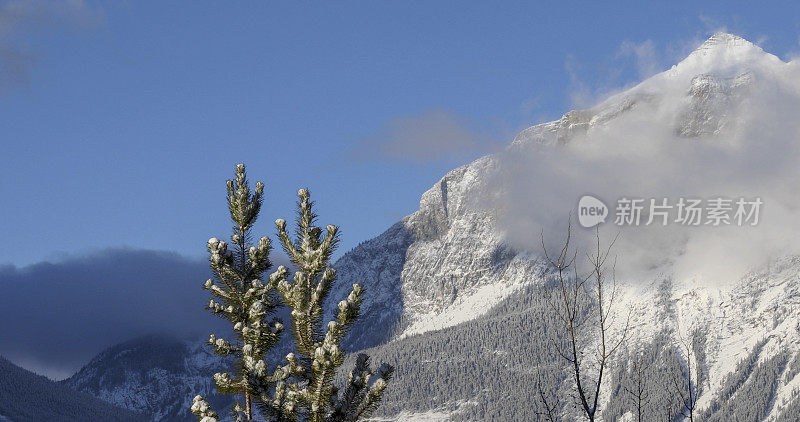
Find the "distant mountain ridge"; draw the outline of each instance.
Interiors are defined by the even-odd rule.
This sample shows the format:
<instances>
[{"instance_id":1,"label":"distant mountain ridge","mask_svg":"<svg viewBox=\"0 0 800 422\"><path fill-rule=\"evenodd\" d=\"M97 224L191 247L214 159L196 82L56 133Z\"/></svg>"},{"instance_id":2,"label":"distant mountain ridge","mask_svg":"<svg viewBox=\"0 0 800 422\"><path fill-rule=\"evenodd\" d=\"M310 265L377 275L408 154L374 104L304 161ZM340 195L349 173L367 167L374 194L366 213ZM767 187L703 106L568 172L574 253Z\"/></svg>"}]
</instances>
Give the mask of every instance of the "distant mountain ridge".
<instances>
[{"instance_id":1,"label":"distant mountain ridge","mask_svg":"<svg viewBox=\"0 0 800 422\"><path fill-rule=\"evenodd\" d=\"M66 386L92 395L107 402L149 415L152 421L194 421L195 417L189 411L194 395L201 394L220 410L232 404L232 399L216 394L211 375L226 368L225 362L216 356L199 341L185 341L164 335L147 335L114 346L102 352L75 374L60 383Z\"/></svg>"},{"instance_id":2,"label":"distant mountain ridge","mask_svg":"<svg viewBox=\"0 0 800 422\"><path fill-rule=\"evenodd\" d=\"M115 406L88 394L74 390L14 365L4 358L0 356L0 421L27 422L59 422L70 421L103 422L111 421L130 422L141 421L144 416L124 408Z\"/></svg>"}]
</instances>

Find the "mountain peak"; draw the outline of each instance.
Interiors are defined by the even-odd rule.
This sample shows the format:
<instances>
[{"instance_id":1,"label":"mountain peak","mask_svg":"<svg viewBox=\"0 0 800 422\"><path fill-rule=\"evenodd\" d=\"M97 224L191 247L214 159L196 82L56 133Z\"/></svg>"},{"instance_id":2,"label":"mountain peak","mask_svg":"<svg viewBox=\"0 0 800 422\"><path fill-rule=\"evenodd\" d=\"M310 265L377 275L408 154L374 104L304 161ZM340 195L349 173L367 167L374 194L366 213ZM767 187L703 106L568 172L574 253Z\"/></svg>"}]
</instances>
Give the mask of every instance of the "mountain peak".
<instances>
[{"instance_id":1,"label":"mountain peak","mask_svg":"<svg viewBox=\"0 0 800 422\"><path fill-rule=\"evenodd\" d=\"M734 53L738 51L744 51L755 50L763 52L761 48L747 40L741 37L732 34L721 32L717 32L700 45L692 54L704 54L717 52Z\"/></svg>"},{"instance_id":2,"label":"mountain peak","mask_svg":"<svg viewBox=\"0 0 800 422\"><path fill-rule=\"evenodd\" d=\"M674 68L672 74L674 75L676 70L680 69L679 73L690 77L705 73L732 73L736 74L763 66L772 66L783 63L778 57L766 52L762 48L743 38L729 33L717 32L705 41Z\"/></svg>"}]
</instances>

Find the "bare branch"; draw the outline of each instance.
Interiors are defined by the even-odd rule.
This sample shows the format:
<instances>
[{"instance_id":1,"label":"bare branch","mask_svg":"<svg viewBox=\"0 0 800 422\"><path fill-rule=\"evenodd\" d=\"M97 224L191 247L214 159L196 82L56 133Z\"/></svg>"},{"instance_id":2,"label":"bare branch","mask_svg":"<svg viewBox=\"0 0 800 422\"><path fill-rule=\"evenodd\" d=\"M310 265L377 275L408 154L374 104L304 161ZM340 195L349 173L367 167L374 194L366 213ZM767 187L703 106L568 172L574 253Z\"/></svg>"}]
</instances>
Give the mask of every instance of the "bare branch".
<instances>
[{"instance_id":1,"label":"bare branch","mask_svg":"<svg viewBox=\"0 0 800 422\"><path fill-rule=\"evenodd\" d=\"M579 406L589 421L594 421L598 412L600 392L604 375L611 357L626 340L630 324L630 311L618 339L612 340L609 335L615 319L614 305L617 295L615 271L616 258L611 273L612 288L609 294L605 269L613 247L619 237L619 232L605 248L601 244L599 230L595 230L595 249L586 255L590 270L585 274L580 274L577 263L578 250L570 250L571 232L571 224L568 224L566 239L556 258L548 253L542 231L541 240L545 258L554 271L557 285L553 288L559 292L559 300L553 300L548 296L547 302L554 310L562 326L562 335L570 349L565 351L562 346L557 348L558 354L569 363L572 369ZM595 338L597 343L592 361L597 365L597 373L594 379L585 380L587 369L580 357L583 353L581 339L586 335ZM596 321L588 328L583 325L590 320ZM593 296L594 304L590 300Z\"/></svg>"}]
</instances>

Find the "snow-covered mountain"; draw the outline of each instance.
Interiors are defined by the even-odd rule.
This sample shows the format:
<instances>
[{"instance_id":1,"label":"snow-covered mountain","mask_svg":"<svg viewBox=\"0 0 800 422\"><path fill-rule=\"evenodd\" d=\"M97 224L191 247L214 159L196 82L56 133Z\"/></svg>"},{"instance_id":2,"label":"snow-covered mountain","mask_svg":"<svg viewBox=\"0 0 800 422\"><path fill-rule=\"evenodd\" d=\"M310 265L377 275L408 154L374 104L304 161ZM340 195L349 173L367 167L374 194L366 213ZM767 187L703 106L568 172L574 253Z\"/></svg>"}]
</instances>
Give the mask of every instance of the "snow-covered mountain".
<instances>
[{"instance_id":1,"label":"snow-covered mountain","mask_svg":"<svg viewBox=\"0 0 800 422\"><path fill-rule=\"evenodd\" d=\"M468 321L478 321L505 299L512 301L524 286L540 284L544 270L533 249L517 248L502 208L485 204L497 204L497 173L505 172L508 161L501 153L482 158L448 173L421 197L420 209L378 237L364 243L338 261L343 287L357 281L366 284L369 293L364 306L370 321L381 321L381 326L392 327L393 342L373 350L383 356L381 349L404 348L398 341L404 337L449 328ZM718 32L677 65L587 110L570 111L557 121L536 125L519 133L508 150L514 155L531 156L574 143L589 149L620 127L663 127L665 142L721 143L745 141L767 143L770 135L746 118L754 107L773 116L768 129L785 142L774 147L793 146L800 142L796 124L800 102L785 100L797 98L800 63L783 61L740 37ZM673 279L664 295L663 276L675 277L664 266L650 273L650 278L631 280L621 286L625 306L633 307L633 344L650 341L665 327L684 336L695 327L705 332L705 383L699 403L700 409L716 407L715 401L728 399L738 391L722 391L741 363L752 357L762 364L785 352L775 382L765 389L764 417L777 418L799 393L800 381L788 367L798 355L800 336L800 259L788 252L781 254L725 283L711 283L698 276ZM473 396L441 397L437 408L411 410L440 412L458 402L482 408L480 388ZM357 346L375 346L379 342L362 336L357 338ZM771 164L753 156L751 166L763 166L769 173ZM779 154L794 157L793 166L800 165L800 155L789 149ZM648 130L643 130L635 142L647 143ZM738 387L746 386L754 369L749 370ZM786 179L777 182L794 183L794 172ZM734 148L723 150L733 156L740 151ZM783 102L768 103L768 98L780 98ZM490 353L502 353L502 349L487 348ZM672 310L668 318L662 318L665 309ZM397 400L410 400L407 395L398 395ZM476 343L487 342L485 337L477 337ZM721 266L737 264L723 260ZM506 420L498 413L491 418Z\"/></svg>"},{"instance_id":2,"label":"snow-covered mountain","mask_svg":"<svg viewBox=\"0 0 800 422\"><path fill-rule=\"evenodd\" d=\"M422 195L419 209L379 236L363 243L346 254L336 263L342 282L331 298L342 296L351 282L362 282L371 289L363 307L369 321L376 321L402 336L450 326L476 317L523 285L539 278L543 269L535 258L537 250L522 251L506 238L508 228L501 224L503 208L486 205L497 205L497 174L505 172L506 159L501 153L484 157L450 172ZM675 138L699 139L704 136L719 134L736 124L734 109L744 103L757 78L763 83L779 83L782 79L771 76L787 67L797 69L742 38L721 33L713 36L677 65L588 110L569 111L559 120L533 126L517 135L508 149L513 154L532 154L580 139L584 144L626 120L635 119L641 124L655 124L668 126ZM355 343L360 346L375 345L383 339L366 339L359 333Z\"/></svg>"},{"instance_id":3,"label":"snow-covered mountain","mask_svg":"<svg viewBox=\"0 0 800 422\"><path fill-rule=\"evenodd\" d=\"M220 410L233 403L230 398L216 394L211 376L224 368L224 363L199 341L185 341L162 335L148 335L119 344L103 351L73 376L61 382L66 386L92 395L107 402L151 416L150 421L195 421L189 410L194 395L201 394Z\"/></svg>"},{"instance_id":4,"label":"snow-covered mountain","mask_svg":"<svg viewBox=\"0 0 800 422\"><path fill-rule=\"evenodd\" d=\"M756 231L670 227L623 231L620 245L621 262L636 270L620 273L620 307L632 309L630 349L686 337L697 328L700 335L693 338L702 372L699 416L709 420L800 420L800 259L793 236L800 196L794 193L800 167L800 62L786 62L739 37L721 33L710 38L677 65L586 110L570 111L558 120L524 129L505 151L485 157L451 171L421 196L420 208L376 238L364 242L337 261L339 280L330 295L332 305L346 295L349 286L356 281L368 288L360 319L350 335L350 350L367 349L374 361L390 362L398 368L380 410L382 420L536 420L536 366L557 366L558 359L546 345L555 323L542 298L547 269L540 259L539 233L569 213L582 193L593 192L607 199L629 194L676 195L691 187L690 194L762 195L770 211ZM176 364L155 365L140 356L132 373L120 365L120 376L108 377L106 367L130 346L100 356L66 383L117 404L162 415L174 415L191 392L208 392L212 363L192 364L203 352L185 347L174 353ZM610 393L619 390L619 374L607 379L603 420L617 420L630 410ZM554 390L569 392L569 383L557 376L550 381ZM177 392L157 386L174 382L183 383ZM625 170L607 165L622 155ZM570 419L567 399L562 415Z\"/></svg>"}]
</instances>

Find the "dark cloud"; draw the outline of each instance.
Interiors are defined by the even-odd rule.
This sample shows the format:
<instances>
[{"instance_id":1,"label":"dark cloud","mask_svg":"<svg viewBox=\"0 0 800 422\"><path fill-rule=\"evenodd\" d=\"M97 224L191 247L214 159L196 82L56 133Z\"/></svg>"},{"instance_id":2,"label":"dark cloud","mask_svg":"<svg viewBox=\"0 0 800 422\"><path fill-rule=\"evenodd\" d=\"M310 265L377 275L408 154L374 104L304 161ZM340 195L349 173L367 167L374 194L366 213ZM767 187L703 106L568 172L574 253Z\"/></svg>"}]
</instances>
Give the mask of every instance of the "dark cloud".
<instances>
[{"instance_id":1,"label":"dark cloud","mask_svg":"<svg viewBox=\"0 0 800 422\"><path fill-rule=\"evenodd\" d=\"M0 321L4 322L0 341L0 354L16 363L54 378L63 378L71 374L104 348L139 335L156 332L187 337L198 337L227 328L223 322L203 309L210 296L201 286L211 273L204 259L188 259L175 253L149 250L111 249L84 256L71 258L55 263L41 263L21 268L0 266Z\"/></svg>"},{"instance_id":2,"label":"dark cloud","mask_svg":"<svg viewBox=\"0 0 800 422\"><path fill-rule=\"evenodd\" d=\"M475 130L467 120L451 112L443 110L433 110L418 114L399 117L386 122L378 132L357 141L351 153L354 158L362 160L387 159L422 163L433 162L449 158L462 159L478 153L485 153L496 145L488 136Z\"/></svg>"}]
</instances>

